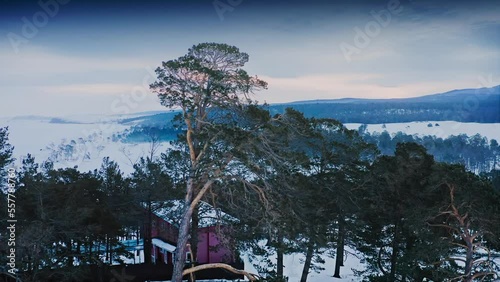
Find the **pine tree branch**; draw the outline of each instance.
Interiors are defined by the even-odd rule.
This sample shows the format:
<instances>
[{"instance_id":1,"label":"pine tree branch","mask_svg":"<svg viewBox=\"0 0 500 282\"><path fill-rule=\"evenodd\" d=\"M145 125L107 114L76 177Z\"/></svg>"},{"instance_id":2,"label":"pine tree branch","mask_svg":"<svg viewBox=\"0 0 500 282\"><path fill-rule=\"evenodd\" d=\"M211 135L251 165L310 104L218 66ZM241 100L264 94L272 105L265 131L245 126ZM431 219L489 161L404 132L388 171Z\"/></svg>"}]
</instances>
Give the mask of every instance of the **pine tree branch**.
<instances>
[{"instance_id":1,"label":"pine tree branch","mask_svg":"<svg viewBox=\"0 0 500 282\"><path fill-rule=\"evenodd\" d=\"M251 281L257 281L260 277L256 274L251 273L246 271L237 269L233 267L230 265L222 263L209 263L211 264L206 264L200 265L184 270L182 274L183 276L189 274L199 271L207 269L221 268L237 274L243 275L249 279Z\"/></svg>"}]
</instances>

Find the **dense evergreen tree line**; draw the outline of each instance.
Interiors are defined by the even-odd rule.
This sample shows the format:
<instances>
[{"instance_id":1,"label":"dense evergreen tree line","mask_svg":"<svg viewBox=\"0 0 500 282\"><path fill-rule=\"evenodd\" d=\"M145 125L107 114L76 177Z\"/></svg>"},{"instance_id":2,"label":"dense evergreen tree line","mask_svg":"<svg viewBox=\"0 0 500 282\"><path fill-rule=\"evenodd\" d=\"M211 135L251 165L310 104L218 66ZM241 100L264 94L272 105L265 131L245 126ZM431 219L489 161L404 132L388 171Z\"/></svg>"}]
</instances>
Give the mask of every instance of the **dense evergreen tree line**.
<instances>
[{"instance_id":1,"label":"dense evergreen tree line","mask_svg":"<svg viewBox=\"0 0 500 282\"><path fill-rule=\"evenodd\" d=\"M376 145L382 154L389 155L394 155L397 143L408 142L414 142L423 145L432 156L438 161L453 164L463 164L467 169L476 173L488 173L500 166L500 146L497 140L493 139L489 140L485 137L478 134L471 136L464 134L454 135L444 138L431 135L423 136L412 135L400 132L391 135L388 131L371 133L366 130L367 125L363 125L357 130L366 142ZM180 131L173 126L167 127L161 127L153 126L138 126L134 127L120 135L114 136L118 139L122 139L126 142L150 142L154 139L162 142L171 140L175 140Z\"/></svg>"},{"instance_id":2,"label":"dense evergreen tree line","mask_svg":"<svg viewBox=\"0 0 500 282\"><path fill-rule=\"evenodd\" d=\"M346 99L334 101L307 101L279 104L274 104L266 106L272 114L283 113L289 107L304 113L306 117L327 118L337 119L343 123L380 124L385 123L398 123L420 121L446 121L492 123L500 123L500 114L498 110L500 103L500 86L493 87L495 88L462 90L462 93L429 95L415 98L399 99ZM157 114L146 117L138 117L126 119L121 122L125 124L133 122L142 124L146 127L165 127L165 120L171 120L175 113L170 112Z\"/></svg>"},{"instance_id":3,"label":"dense evergreen tree line","mask_svg":"<svg viewBox=\"0 0 500 282\"><path fill-rule=\"evenodd\" d=\"M422 146L415 143L419 138L398 134L391 138L386 132L378 136L347 129L336 120L307 118L300 113L290 109L273 122L271 139L280 144L279 154L288 161L286 166L272 166L260 156L251 161L267 167L268 201L264 206L256 193L245 193L246 197L235 197L240 182L216 183L205 200L240 218L239 224L233 226L236 236L232 243L243 251L251 249L260 255L278 254L278 261L270 261L270 268L263 269L261 274L273 280L283 276L283 254L302 252L305 257L302 281L306 281L308 272L322 270L321 254L337 257L336 269L330 270L335 277L340 277L346 247L360 251L368 268L358 272L367 281L420 281L425 278L435 281L456 277L485 273L486 280L495 276L486 274L498 271L492 260L477 264L485 255L476 247L469 251L460 224L468 224L467 230L476 235L471 242L495 254L500 248L500 202L499 193L492 188L499 175L495 170L487 178L466 171L463 165L439 162ZM25 157L19 170L16 196L19 201L18 261L20 270L29 273L27 281L43 280L46 270L59 267L68 281L86 275L78 269L69 272L64 266L119 262L121 256L129 255L119 240L142 237L147 247L150 243L147 233L149 221L143 210L151 209L151 202L182 197L180 191L186 180L185 148L180 142L157 158L142 158L135 166L135 172L127 177L123 175L114 161L105 158L100 169L80 173L76 168L54 169L50 162L37 164L31 156ZM11 160L12 148L7 141L7 130L3 129L5 137L3 143L4 159ZM468 275L461 263L451 259L463 258L472 262ZM246 188L250 189L260 181L249 177ZM381 136L386 136L388 144L380 145ZM396 143L394 151L389 151L396 140L407 141ZM376 147L386 150L384 156ZM466 214L465 222L458 220ZM457 206L457 214L450 213ZM460 135L458 140L469 140Z\"/></svg>"},{"instance_id":4,"label":"dense evergreen tree line","mask_svg":"<svg viewBox=\"0 0 500 282\"><path fill-rule=\"evenodd\" d=\"M500 146L497 140L493 139L489 140L485 137L478 134L471 136L464 134L454 135L444 138L431 135L423 136L412 135L400 132L391 135L388 131L371 133L366 130L367 125L363 125L357 130L366 142L376 145L382 154L387 155L394 155L397 143L408 142L414 142L424 146L431 155L438 161L453 164L463 164L467 169L476 173L488 173L500 166ZM139 126L131 128L129 131L124 132L122 138L127 142L149 142L153 139L160 141L164 141L175 140L180 131L172 126L171 127L159 128L155 126Z\"/></svg>"},{"instance_id":5,"label":"dense evergreen tree line","mask_svg":"<svg viewBox=\"0 0 500 282\"><path fill-rule=\"evenodd\" d=\"M121 255L129 255L119 241L131 237L139 232L142 211L136 199L138 193L131 184L129 180L124 178L116 163L105 158L102 166L99 170L83 173L74 168L54 169L52 164L47 162L39 166L29 154L22 162L22 166L18 172L18 187L16 193L18 226L16 242L18 267L22 274L24 281L41 281L48 279L48 275L56 275L65 281L84 278L89 273L82 273L82 269L71 267L79 265L95 265L104 262L118 261ZM62 269L55 273L53 269Z\"/></svg>"},{"instance_id":6,"label":"dense evergreen tree line","mask_svg":"<svg viewBox=\"0 0 500 282\"><path fill-rule=\"evenodd\" d=\"M461 165L437 162L422 145L412 142L396 143L395 152L390 155L379 154L375 145L365 142L357 132L347 130L334 120L306 119L299 113L289 110L282 119L295 128L289 134L291 140L285 140L291 165L282 171L274 170L270 182L274 188L272 195L273 206L256 209L258 200L228 198L223 200L230 203L228 208L242 219L239 233L244 234L242 248L254 248L257 254L276 254L277 261L270 260L267 268L279 281L283 276L283 255L287 253L303 253L305 258L301 281L305 281L310 270L321 270L321 254L331 254L337 258L333 277L339 277L347 246L361 253L367 269L358 271L358 275L369 281L435 281L455 278L461 281L492 280L499 267L485 254L498 253L500 225L500 194L493 188L492 181L498 181L492 174L481 176L469 172ZM260 209L266 216L262 218L257 215ZM268 243L262 247L262 239Z\"/></svg>"},{"instance_id":7,"label":"dense evergreen tree line","mask_svg":"<svg viewBox=\"0 0 500 282\"><path fill-rule=\"evenodd\" d=\"M365 123L369 124L396 123L419 121L447 121L493 123L500 123L500 115L498 108L500 101L500 87L489 88L479 91L472 89L464 93L432 95L414 98L400 99L346 99L334 102L315 101L308 101L269 106L272 113L283 112L285 108L290 107L302 112L308 117L329 118L336 119L344 123Z\"/></svg>"},{"instance_id":8,"label":"dense evergreen tree line","mask_svg":"<svg viewBox=\"0 0 500 282\"><path fill-rule=\"evenodd\" d=\"M358 131L368 143L376 144L382 154L387 155L394 155L396 147L398 143L409 142L417 143L425 147L428 153L434 156L435 160L438 161L453 164L463 164L467 169L476 173L488 173L495 169L498 169L500 162L500 147L496 139L489 140L485 137L478 134L471 136L467 136L466 134L454 135L445 138L428 135L429 136L421 136L411 135L400 132L391 135L386 131L379 133L370 133L366 131L366 125L362 125Z\"/></svg>"},{"instance_id":9,"label":"dense evergreen tree line","mask_svg":"<svg viewBox=\"0 0 500 282\"><path fill-rule=\"evenodd\" d=\"M96 265L122 263L124 258L131 258L131 253L122 242L126 240L144 240L144 244L151 249L151 241L148 235L151 224L145 208L151 207L151 202L174 198L175 192L171 177L166 172L166 167L158 161L153 161L149 158L141 158L134 168L134 173L125 177L116 163L108 158L104 158L100 168L87 172L80 172L77 167L71 168L55 169L51 162L38 163L30 154L22 159L22 165L17 169L15 194L16 204L16 262L22 281L43 281L53 276L62 281L78 281L90 275L89 268L77 267L73 266ZM7 215L6 194L2 193L1 228L0 236L6 239ZM11 159L12 150L7 141L7 130L2 129L6 136L0 145L3 151L9 150L5 159ZM2 265L6 265L7 244L0 246ZM1 166L3 171L12 162L10 161Z\"/></svg>"}]
</instances>

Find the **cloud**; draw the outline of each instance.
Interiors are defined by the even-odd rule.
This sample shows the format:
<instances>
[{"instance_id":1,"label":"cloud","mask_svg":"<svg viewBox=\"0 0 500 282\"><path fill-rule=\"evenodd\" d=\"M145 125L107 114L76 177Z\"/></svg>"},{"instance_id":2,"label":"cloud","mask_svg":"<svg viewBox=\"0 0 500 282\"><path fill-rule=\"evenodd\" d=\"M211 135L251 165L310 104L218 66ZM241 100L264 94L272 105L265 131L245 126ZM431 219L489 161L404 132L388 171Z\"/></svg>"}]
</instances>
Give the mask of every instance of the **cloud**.
<instances>
[{"instance_id":1,"label":"cloud","mask_svg":"<svg viewBox=\"0 0 500 282\"><path fill-rule=\"evenodd\" d=\"M30 77L34 75L41 76L55 74L80 73L85 73L97 71L120 71L134 69L140 69L153 64L144 60L133 58L118 58L110 56L109 58L98 58L89 56L85 57L71 56L62 54L58 54L44 48L36 47L26 48L18 54L14 54L9 48L4 47L0 49L0 60L4 64L9 66L9 68L5 68L0 72L5 75L17 75Z\"/></svg>"},{"instance_id":2,"label":"cloud","mask_svg":"<svg viewBox=\"0 0 500 282\"><path fill-rule=\"evenodd\" d=\"M409 83L381 84L373 81L386 79L382 74L374 74L367 73L363 74L324 74L307 76L280 78L274 77L261 77L269 83L269 90L257 93L257 100L264 100L269 103L276 103L315 99L333 99L350 97L351 98L399 98L412 97L445 92L453 89L468 88L472 88L478 86L480 82L477 77L472 77L468 80L462 80L458 82L454 80L436 81Z\"/></svg>"},{"instance_id":3,"label":"cloud","mask_svg":"<svg viewBox=\"0 0 500 282\"><path fill-rule=\"evenodd\" d=\"M500 59L500 50L494 50L490 48L485 48L480 46L469 44L457 50L454 50L445 55L451 59L451 58L459 62L477 63L480 62L498 62Z\"/></svg>"},{"instance_id":4,"label":"cloud","mask_svg":"<svg viewBox=\"0 0 500 282\"><path fill-rule=\"evenodd\" d=\"M323 6L313 7L308 3L296 0L301 4L291 9L285 4L260 5L244 2L221 23L215 11L205 12L188 24L197 28L186 29L185 20L162 22L168 17L140 19L136 25L126 17L117 16L122 22L106 19L104 26L98 22L91 22L80 25L67 21L54 21L36 39L24 46L19 54L15 54L8 43L0 43L0 60L5 67L0 70L0 90L5 99L1 105L8 111L18 105L16 111L30 112L71 111L107 111L114 98L132 94L136 86L143 86L142 79L147 76L149 83L155 76L150 70L156 68L163 59L172 59L185 53L188 47L201 41L213 41L233 44L250 54L250 61L246 68L251 74L257 74L269 83L269 90L257 93L257 99L271 103L313 99L328 99L350 97L388 98L417 96L479 86L479 75L498 77L500 54L498 46L499 5L484 6L474 3L465 8L435 1L400 1L404 7L403 13L393 16L390 24L370 39L370 43L353 56L349 63L338 45L344 42L355 45L356 28L363 30L374 18L371 12L385 10L388 0L369 5ZM140 104L146 108L159 103L153 102ZM29 100L33 108L21 104ZM47 44L42 47L33 44ZM159 31L158 26L166 27Z\"/></svg>"},{"instance_id":5,"label":"cloud","mask_svg":"<svg viewBox=\"0 0 500 282\"><path fill-rule=\"evenodd\" d=\"M113 95L118 94L129 93L136 87L140 87L140 85L136 85L123 83L124 84L102 83L98 83L96 84L76 84L57 86L51 86L41 87L42 91L49 94L58 94L71 95L75 94L92 95Z\"/></svg>"}]
</instances>

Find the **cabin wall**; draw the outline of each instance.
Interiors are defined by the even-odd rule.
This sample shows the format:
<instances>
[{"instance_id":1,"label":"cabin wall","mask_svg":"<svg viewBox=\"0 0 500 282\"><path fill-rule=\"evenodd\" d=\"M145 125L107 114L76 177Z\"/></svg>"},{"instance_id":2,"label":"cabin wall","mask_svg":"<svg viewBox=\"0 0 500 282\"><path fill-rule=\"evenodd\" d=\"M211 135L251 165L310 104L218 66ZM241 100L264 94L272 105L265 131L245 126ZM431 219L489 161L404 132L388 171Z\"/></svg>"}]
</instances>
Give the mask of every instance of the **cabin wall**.
<instances>
[{"instance_id":1,"label":"cabin wall","mask_svg":"<svg viewBox=\"0 0 500 282\"><path fill-rule=\"evenodd\" d=\"M198 263L208 263L225 262L229 263L233 261L233 255L231 251L225 246L221 242L220 238L218 237L216 227L205 227L199 229L198 254ZM224 234L224 230L221 230L221 233Z\"/></svg>"},{"instance_id":2,"label":"cabin wall","mask_svg":"<svg viewBox=\"0 0 500 282\"><path fill-rule=\"evenodd\" d=\"M152 219L153 223L152 230L151 234L152 238L160 238L165 241L173 244L174 246L178 239L178 229L176 228L168 222L161 218L155 215L153 215Z\"/></svg>"},{"instance_id":3,"label":"cabin wall","mask_svg":"<svg viewBox=\"0 0 500 282\"><path fill-rule=\"evenodd\" d=\"M172 264L173 262L173 254L169 252L164 250L157 246L152 246L152 253L151 251L152 257L152 262L155 264Z\"/></svg>"},{"instance_id":4,"label":"cabin wall","mask_svg":"<svg viewBox=\"0 0 500 282\"><path fill-rule=\"evenodd\" d=\"M216 234L220 233L226 235L227 229L225 233L224 227L219 227L211 226L200 228L198 234L198 244L197 263L203 264L206 263L217 263L219 262L230 263L234 262L235 255L232 251L221 243L222 239ZM178 239L178 229L168 222L154 214L152 216L152 221L151 238L159 238L175 246ZM157 263L164 263L168 264L172 263L172 254L162 253L158 247L153 246L152 254L153 260ZM222 229L218 232L218 228Z\"/></svg>"}]
</instances>

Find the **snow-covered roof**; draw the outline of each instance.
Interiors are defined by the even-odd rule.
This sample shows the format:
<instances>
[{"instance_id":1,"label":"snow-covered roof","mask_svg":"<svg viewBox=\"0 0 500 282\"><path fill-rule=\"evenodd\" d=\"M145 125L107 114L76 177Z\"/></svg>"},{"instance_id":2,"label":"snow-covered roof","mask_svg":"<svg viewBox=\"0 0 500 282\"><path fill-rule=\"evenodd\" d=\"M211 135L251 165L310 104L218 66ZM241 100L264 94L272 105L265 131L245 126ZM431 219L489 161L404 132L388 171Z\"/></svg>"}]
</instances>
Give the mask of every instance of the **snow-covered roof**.
<instances>
[{"instance_id":1,"label":"snow-covered roof","mask_svg":"<svg viewBox=\"0 0 500 282\"><path fill-rule=\"evenodd\" d=\"M172 224L179 227L181 221L183 208L186 203L182 200L168 200L170 201L153 202L152 206L152 210L154 214ZM229 222L237 222L238 220L217 208L215 208L211 205L207 203L202 201L199 205L199 227L205 227L214 226L218 224L223 224Z\"/></svg>"},{"instance_id":2,"label":"snow-covered roof","mask_svg":"<svg viewBox=\"0 0 500 282\"><path fill-rule=\"evenodd\" d=\"M152 240L152 244L171 253L172 253L175 251L176 247L168 243L163 241L163 240L157 238L153 238Z\"/></svg>"}]
</instances>

